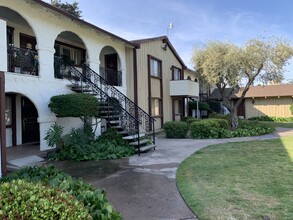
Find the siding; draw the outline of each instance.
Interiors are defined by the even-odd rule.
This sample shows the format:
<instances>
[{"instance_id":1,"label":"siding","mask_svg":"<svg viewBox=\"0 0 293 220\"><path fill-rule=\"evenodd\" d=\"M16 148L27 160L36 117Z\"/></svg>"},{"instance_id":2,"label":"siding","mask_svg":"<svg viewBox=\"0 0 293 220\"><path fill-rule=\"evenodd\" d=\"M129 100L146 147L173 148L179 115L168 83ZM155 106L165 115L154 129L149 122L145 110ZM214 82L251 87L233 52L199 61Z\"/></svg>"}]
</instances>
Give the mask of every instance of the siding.
<instances>
[{"instance_id":1,"label":"siding","mask_svg":"<svg viewBox=\"0 0 293 220\"><path fill-rule=\"evenodd\" d=\"M245 100L245 104L246 118L248 118L267 115L267 116L288 117L292 117L291 110L290 112L290 107L293 103L293 101L292 97L279 97L281 98L273 97L272 97L265 98L255 98L253 104L253 99L247 99Z\"/></svg>"}]
</instances>

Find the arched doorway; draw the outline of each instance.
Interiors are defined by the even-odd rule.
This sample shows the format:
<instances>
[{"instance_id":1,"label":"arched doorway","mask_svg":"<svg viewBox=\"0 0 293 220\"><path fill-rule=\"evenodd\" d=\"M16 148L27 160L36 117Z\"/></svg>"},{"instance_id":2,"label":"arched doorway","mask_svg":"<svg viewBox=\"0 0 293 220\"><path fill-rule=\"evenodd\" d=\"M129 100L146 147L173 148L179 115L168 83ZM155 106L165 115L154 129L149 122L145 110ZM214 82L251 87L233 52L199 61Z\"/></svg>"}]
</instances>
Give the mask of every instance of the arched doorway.
<instances>
[{"instance_id":1,"label":"arched doorway","mask_svg":"<svg viewBox=\"0 0 293 220\"><path fill-rule=\"evenodd\" d=\"M32 143L39 143L40 139L40 132L38 120L39 115L37 110L35 106L31 100L27 97L21 94L15 93L5 93L5 105L6 127L6 143L7 147L25 144Z\"/></svg>"},{"instance_id":2,"label":"arched doorway","mask_svg":"<svg viewBox=\"0 0 293 220\"><path fill-rule=\"evenodd\" d=\"M63 77L60 73L56 67L57 61L57 59L61 57L63 59L67 62L67 64L75 66L75 67L81 71L81 64L86 61L86 47L82 39L76 34L72 32L68 31L64 31L59 34L56 39L55 42L54 46L55 50L55 78L63 78Z\"/></svg>"},{"instance_id":3,"label":"arched doorway","mask_svg":"<svg viewBox=\"0 0 293 220\"><path fill-rule=\"evenodd\" d=\"M122 77L121 66L119 56L115 49L113 47L109 46L105 46L102 50L100 54L100 75L106 80L107 84L115 86L122 86Z\"/></svg>"},{"instance_id":4,"label":"arched doorway","mask_svg":"<svg viewBox=\"0 0 293 220\"><path fill-rule=\"evenodd\" d=\"M33 30L29 23L17 12L6 7L0 7L0 12L1 18L5 19L7 24L6 43L7 41L7 62L8 60L7 66L8 72L19 73L29 75L38 75L39 66L38 63L38 55L36 47L37 41Z\"/></svg>"}]
</instances>

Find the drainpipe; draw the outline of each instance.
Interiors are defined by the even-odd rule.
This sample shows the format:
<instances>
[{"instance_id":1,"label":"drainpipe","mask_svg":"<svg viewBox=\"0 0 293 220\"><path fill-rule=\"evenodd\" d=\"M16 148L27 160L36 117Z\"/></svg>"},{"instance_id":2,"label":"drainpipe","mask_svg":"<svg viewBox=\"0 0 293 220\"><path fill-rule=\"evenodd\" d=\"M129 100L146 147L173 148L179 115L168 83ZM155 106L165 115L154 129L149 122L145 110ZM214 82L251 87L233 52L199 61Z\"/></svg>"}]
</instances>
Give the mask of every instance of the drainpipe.
<instances>
[{"instance_id":1,"label":"drainpipe","mask_svg":"<svg viewBox=\"0 0 293 220\"><path fill-rule=\"evenodd\" d=\"M6 129L5 110L5 77L4 72L0 72L0 136L1 156L1 168L0 177L3 176L5 176L7 172L6 167Z\"/></svg>"}]
</instances>

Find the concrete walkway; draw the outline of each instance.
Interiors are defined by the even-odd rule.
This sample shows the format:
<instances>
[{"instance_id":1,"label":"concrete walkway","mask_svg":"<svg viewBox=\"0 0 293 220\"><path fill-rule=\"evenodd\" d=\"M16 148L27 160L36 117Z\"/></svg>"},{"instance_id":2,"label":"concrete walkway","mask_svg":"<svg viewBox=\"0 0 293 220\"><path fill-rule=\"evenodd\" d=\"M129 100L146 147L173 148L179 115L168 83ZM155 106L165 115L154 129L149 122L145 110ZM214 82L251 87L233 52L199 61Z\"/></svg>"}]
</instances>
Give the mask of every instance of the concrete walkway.
<instances>
[{"instance_id":1,"label":"concrete walkway","mask_svg":"<svg viewBox=\"0 0 293 220\"><path fill-rule=\"evenodd\" d=\"M184 202L177 189L175 178L177 169L182 161L195 152L202 148L212 144L217 144L231 142L271 139L283 136L293 135L293 129L288 129L280 128L273 134L256 137L252 137L225 139L194 140L192 139L167 139L158 137L156 141L157 147L155 151L151 151L142 155L113 161L103 161L97 162L93 161L87 162L54 162L55 166L60 168L74 176L81 177L95 186L106 190L108 198L113 205L122 215L125 220L148 220L197 219Z\"/></svg>"}]
</instances>

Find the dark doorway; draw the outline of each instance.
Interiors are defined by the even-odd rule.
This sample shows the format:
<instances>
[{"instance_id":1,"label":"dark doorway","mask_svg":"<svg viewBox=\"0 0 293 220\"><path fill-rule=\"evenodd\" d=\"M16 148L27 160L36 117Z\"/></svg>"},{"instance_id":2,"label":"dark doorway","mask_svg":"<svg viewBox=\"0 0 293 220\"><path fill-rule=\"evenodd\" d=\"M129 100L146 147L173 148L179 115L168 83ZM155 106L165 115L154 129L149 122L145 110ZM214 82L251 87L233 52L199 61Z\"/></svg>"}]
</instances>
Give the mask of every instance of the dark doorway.
<instances>
[{"instance_id":1,"label":"dark doorway","mask_svg":"<svg viewBox=\"0 0 293 220\"><path fill-rule=\"evenodd\" d=\"M118 85L118 63L117 61L118 57L116 52L115 54L111 54L105 55L105 60L106 76L106 80L109 85Z\"/></svg>"},{"instance_id":2,"label":"dark doorway","mask_svg":"<svg viewBox=\"0 0 293 220\"><path fill-rule=\"evenodd\" d=\"M22 96L21 101L22 123L22 142L23 144L27 143L38 142L40 141L39 129L39 125L37 121L38 117L38 113L37 110L34 105L28 98Z\"/></svg>"}]
</instances>

